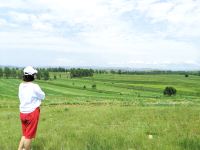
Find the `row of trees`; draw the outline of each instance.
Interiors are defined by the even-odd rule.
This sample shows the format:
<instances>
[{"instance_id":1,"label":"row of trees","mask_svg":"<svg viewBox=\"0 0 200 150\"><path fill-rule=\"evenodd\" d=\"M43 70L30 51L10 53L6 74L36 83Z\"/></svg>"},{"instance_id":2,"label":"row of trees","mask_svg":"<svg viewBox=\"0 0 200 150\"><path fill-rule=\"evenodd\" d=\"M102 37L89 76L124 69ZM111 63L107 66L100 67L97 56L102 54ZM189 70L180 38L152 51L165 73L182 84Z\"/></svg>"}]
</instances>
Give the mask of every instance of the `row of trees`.
<instances>
[{"instance_id":1,"label":"row of trees","mask_svg":"<svg viewBox=\"0 0 200 150\"><path fill-rule=\"evenodd\" d=\"M156 70L140 71L133 71L135 70L131 71L132 70L128 71L126 70L122 70L118 69L120 70L111 70L110 73L115 74L123 74L138 75L147 75L145 74L149 75L148 74L152 75L157 74L174 74L187 75L191 74L192 75L199 75L200 77L200 70L199 72L197 71L179 71L163 70Z\"/></svg>"},{"instance_id":2,"label":"row of trees","mask_svg":"<svg viewBox=\"0 0 200 150\"><path fill-rule=\"evenodd\" d=\"M74 71L81 72L90 72L98 74L104 74L109 73L109 70L104 70L100 69L96 70L98 69L94 70L96 69L88 69L74 68L65 68L60 67L56 68L48 68L46 69L50 72L73 72L74 74Z\"/></svg>"},{"instance_id":3,"label":"row of trees","mask_svg":"<svg viewBox=\"0 0 200 150\"><path fill-rule=\"evenodd\" d=\"M79 68L77 69L73 68L69 70L70 74L71 79L72 78L77 77L89 77L93 76L94 72L94 70L90 69L83 69Z\"/></svg>"},{"instance_id":4,"label":"row of trees","mask_svg":"<svg viewBox=\"0 0 200 150\"><path fill-rule=\"evenodd\" d=\"M186 75L187 78L190 75L196 75L200 76L200 71L179 71L163 70L149 70L143 71L133 70L129 70L115 69L86 69L76 68L68 69L60 67L58 68L48 68L46 69L50 72L69 72L73 74L75 73L73 72L77 72L74 74L84 74L84 72L88 72L88 70L93 74L95 73L98 74L109 74L107 73L115 74L119 74L136 75L144 75L148 74L152 75L157 74L173 74ZM76 76L79 77L79 75ZM74 77L73 75L71 76ZM77 73L78 72L80 73Z\"/></svg>"},{"instance_id":5,"label":"row of trees","mask_svg":"<svg viewBox=\"0 0 200 150\"><path fill-rule=\"evenodd\" d=\"M65 68L59 67L57 68L48 68L46 69L50 72L72 72L70 71L74 70L72 71L77 70L80 72L85 72L85 70L92 70L93 73L100 74L106 74L110 73L115 74L123 74L138 75L153 74L151 75L156 74L174 74L189 75L189 74L192 75L199 75L200 77L200 71L179 71L163 70L148 70L144 71L134 70L130 70L114 69L87 69L73 68L71 69L67 68L69 69Z\"/></svg>"},{"instance_id":6,"label":"row of trees","mask_svg":"<svg viewBox=\"0 0 200 150\"><path fill-rule=\"evenodd\" d=\"M62 67L59 67L55 68L57 67L52 68L50 67L51 68L46 68L47 71L52 72L68 72L70 70Z\"/></svg>"},{"instance_id":7,"label":"row of trees","mask_svg":"<svg viewBox=\"0 0 200 150\"><path fill-rule=\"evenodd\" d=\"M135 75L158 74L181 74L186 76L184 77L188 77L190 75L199 75L200 77L200 71L163 71L159 70L145 71L136 71L118 70L107 70L99 69L101 70L95 69L97 70L89 69L73 68L69 69L60 67L56 68L37 68L38 72L37 77L40 81L40 79L49 80L50 78L49 72L53 72L56 73L56 75L54 75L54 79L56 79L57 72L58 73L68 73L71 78L78 77L84 77L93 76L94 73L99 74L108 74L106 73L119 74ZM0 78L20 78L21 80L22 76L23 72L22 73L22 68L17 68L3 67L5 68L0 68Z\"/></svg>"},{"instance_id":8,"label":"row of trees","mask_svg":"<svg viewBox=\"0 0 200 150\"><path fill-rule=\"evenodd\" d=\"M37 79L41 80L41 79L45 80L49 80L50 78L50 73L48 72L55 72L57 75L57 72L62 73L60 72L65 72L69 74L71 78L80 77L86 77L93 76L94 72L94 70L90 69L85 69L77 68L79 69L71 68L73 69L57 68L37 68L38 72L37 77ZM0 78L17 78L21 79L23 74L23 68L15 68L3 67L5 68L0 68ZM55 73L53 78L55 79L57 78ZM61 73L60 76L61 78Z\"/></svg>"},{"instance_id":9,"label":"row of trees","mask_svg":"<svg viewBox=\"0 0 200 150\"><path fill-rule=\"evenodd\" d=\"M6 79L11 78L15 78L22 79L23 71L23 69L21 68L12 68L6 67L4 68L0 68L0 78L8 78ZM47 69L36 69L38 70L37 79L38 79L41 80L39 79L49 80L50 77L49 72Z\"/></svg>"},{"instance_id":10,"label":"row of trees","mask_svg":"<svg viewBox=\"0 0 200 150\"><path fill-rule=\"evenodd\" d=\"M3 68L0 68L0 78L4 78L2 77L7 78L22 78L22 70L18 68L12 68L7 67Z\"/></svg>"}]
</instances>

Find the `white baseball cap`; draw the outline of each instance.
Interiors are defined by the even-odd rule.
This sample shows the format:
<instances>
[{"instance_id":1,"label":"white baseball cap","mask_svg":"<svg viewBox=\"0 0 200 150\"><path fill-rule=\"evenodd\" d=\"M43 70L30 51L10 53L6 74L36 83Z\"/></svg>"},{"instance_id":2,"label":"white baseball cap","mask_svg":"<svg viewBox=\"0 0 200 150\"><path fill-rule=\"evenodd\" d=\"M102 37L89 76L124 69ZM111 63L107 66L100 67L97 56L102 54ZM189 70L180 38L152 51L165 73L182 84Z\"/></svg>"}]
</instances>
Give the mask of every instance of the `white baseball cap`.
<instances>
[{"instance_id":1,"label":"white baseball cap","mask_svg":"<svg viewBox=\"0 0 200 150\"><path fill-rule=\"evenodd\" d=\"M26 66L28 67L25 67L23 71L24 73L24 75L33 75L37 73L38 71L31 66Z\"/></svg>"}]
</instances>

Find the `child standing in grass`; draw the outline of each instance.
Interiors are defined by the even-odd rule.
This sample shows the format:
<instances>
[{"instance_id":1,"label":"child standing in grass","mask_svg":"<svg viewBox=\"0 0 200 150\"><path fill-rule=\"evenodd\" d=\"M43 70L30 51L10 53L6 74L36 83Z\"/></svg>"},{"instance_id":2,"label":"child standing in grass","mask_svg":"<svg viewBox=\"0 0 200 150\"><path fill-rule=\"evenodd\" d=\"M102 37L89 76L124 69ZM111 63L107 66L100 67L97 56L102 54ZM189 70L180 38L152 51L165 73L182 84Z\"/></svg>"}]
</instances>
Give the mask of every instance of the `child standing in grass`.
<instances>
[{"instance_id":1,"label":"child standing in grass","mask_svg":"<svg viewBox=\"0 0 200 150\"><path fill-rule=\"evenodd\" d=\"M30 150L30 147L32 139L35 138L36 132L40 114L40 110L41 100L44 100L45 96L45 94L38 85L32 82L34 80L37 73L37 70L30 66L27 66L23 71L23 82L19 85L19 89L20 109L20 116L22 127L22 136L19 145L18 150Z\"/></svg>"}]
</instances>

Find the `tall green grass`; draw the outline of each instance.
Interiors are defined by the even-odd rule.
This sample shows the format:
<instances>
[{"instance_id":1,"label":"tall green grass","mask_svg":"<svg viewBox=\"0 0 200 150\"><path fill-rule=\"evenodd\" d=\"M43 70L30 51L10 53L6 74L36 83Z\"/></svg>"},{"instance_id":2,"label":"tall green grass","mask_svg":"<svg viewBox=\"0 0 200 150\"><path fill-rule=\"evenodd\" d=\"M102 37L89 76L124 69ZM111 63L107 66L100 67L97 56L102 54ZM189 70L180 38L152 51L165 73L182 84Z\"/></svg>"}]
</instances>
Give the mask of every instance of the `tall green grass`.
<instances>
[{"instance_id":1,"label":"tall green grass","mask_svg":"<svg viewBox=\"0 0 200 150\"><path fill-rule=\"evenodd\" d=\"M154 149L170 150L199 149L200 134L200 130L199 126L200 122L200 108L192 106L186 107L182 106L170 107L154 107L129 106L111 105L107 106L85 105L67 106L61 105L63 106L43 106L41 109L41 116L37 134L37 138L33 141L32 148L34 150L111 150L124 150L133 149L156 150ZM21 133L20 134L21 128L17 109L1 108L0 118L1 122L0 127L1 131L0 138L0 150L13 150L17 148ZM149 135L153 135L153 139L149 139Z\"/></svg>"}]
</instances>

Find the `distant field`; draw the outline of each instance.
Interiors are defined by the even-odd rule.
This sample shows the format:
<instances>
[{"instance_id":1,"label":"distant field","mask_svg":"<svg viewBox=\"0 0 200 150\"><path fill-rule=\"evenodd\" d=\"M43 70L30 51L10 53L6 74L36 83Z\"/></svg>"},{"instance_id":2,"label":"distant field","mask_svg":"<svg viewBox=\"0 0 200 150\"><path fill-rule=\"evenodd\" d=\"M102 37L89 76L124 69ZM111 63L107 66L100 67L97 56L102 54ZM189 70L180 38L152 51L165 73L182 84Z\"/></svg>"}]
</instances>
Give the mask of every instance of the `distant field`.
<instances>
[{"instance_id":1,"label":"distant field","mask_svg":"<svg viewBox=\"0 0 200 150\"><path fill-rule=\"evenodd\" d=\"M175 149L179 150L200 149L200 109L199 105L200 99L200 76L190 76L187 78L182 75L117 75L109 74L95 75L95 77L70 79L63 74L61 78L57 77L57 80L43 81L44 80L36 81L46 93L46 98L41 107L41 116L38 131L38 135L33 144L33 150L122 150L149 149L168 150ZM18 91L18 86L21 81L16 79L0 79L0 132L0 150L12 150L16 149L21 135L18 106L19 102L17 95ZM177 95L171 97L163 96L163 91L166 86L174 86L177 90ZM91 88L93 84L96 84L96 89ZM152 139L148 138L150 134L154 137Z\"/></svg>"},{"instance_id":2,"label":"distant field","mask_svg":"<svg viewBox=\"0 0 200 150\"><path fill-rule=\"evenodd\" d=\"M198 104L200 95L200 76L190 76L187 78L182 75L115 75L111 74L97 75L91 78L82 78L70 79L66 77L63 73L61 78L57 77L57 80L46 81L40 80L35 81L39 83L42 88L46 93L47 96L45 104L55 104L59 103L70 104L98 103L113 103L122 102L130 104L139 104L143 105L150 104L177 104L181 103ZM1 106L13 106L18 105L18 99L17 94L18 90L18 86L21 81L17 79L0 79L0 92ZM169 97L163 96L163 91L166 86L172 86L176 88L178 92L175 97ZM96 89L92 89L92 84L96 84Z\"/></svg>"}]
</instances>

